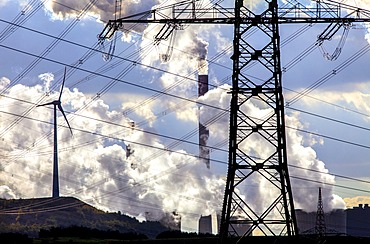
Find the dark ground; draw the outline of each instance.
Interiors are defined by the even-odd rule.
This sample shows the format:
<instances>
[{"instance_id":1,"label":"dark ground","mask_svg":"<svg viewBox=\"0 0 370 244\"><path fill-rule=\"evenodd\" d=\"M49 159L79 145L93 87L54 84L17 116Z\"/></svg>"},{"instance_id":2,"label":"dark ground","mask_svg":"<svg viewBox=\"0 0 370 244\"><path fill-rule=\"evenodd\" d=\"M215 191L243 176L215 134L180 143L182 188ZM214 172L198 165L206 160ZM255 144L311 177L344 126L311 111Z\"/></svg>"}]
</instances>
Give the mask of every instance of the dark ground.
<instances>
[{"instance_id":1,"label":"dark ground","mask_svg":"<svg viewBox=\"0 0 370 244\"><path fill-rule=\"evenodd\" d=\"M47 198L37 199L0 200L0 219L0 244L55 243L122 243L165 244L220 244L218 236L204 236L176 233L181 235L162 235L163 239L159 239L159 234L164 233L169 230L158 222L146 222L140 223L136 220L120 213L107 213L99 210L77 199L68 197L56 199ZM312 235L302 235L295 237L284 237L280 236L276 237L271 236L265 237L259 236L247 237L238 241L237 239L229 239L221 244L237 243L256 244L335 244L339 243L360 244L370 244L370 237L336 236L326 236L320 237ZM81 227L77 235L51 235L43 237L39 235L41 229L48 230L70 225ZM143 240L134 239L128 240L128 236L112 236L101 238L97 237L100 231L107 231L111 234L122 233L142 234L149 238ZM86 230L94 230L94 237L90 234L86 234Z\"/></svg>"},{"instance_id":2,"label":"dark ground","mask_svg":"<svg viewBox=\"0 0 370 244\"><path fill-rule=\"evenodd\" d=\"M220 244L218 237L188 238L155 239L141 240L131 240L97 239L92 239L86 238L82 239L74 237L72 238L65 237L45 238L29 238L26 236L9 235L5 236L4 234L0 236L0 244L15 244L40 243L44 244L49 243L112 243L132 243L139 244L137 243L150 244ZM275 237L270 236L266 237L248 237L240 240L234 239L230 239L222 244L229 244L233 243L246 244L336 244L340 243L359 244L370 244L370 238L343 236L330 236L324 237L310 236L288 237Z\"/></svg>"}]
</instances>

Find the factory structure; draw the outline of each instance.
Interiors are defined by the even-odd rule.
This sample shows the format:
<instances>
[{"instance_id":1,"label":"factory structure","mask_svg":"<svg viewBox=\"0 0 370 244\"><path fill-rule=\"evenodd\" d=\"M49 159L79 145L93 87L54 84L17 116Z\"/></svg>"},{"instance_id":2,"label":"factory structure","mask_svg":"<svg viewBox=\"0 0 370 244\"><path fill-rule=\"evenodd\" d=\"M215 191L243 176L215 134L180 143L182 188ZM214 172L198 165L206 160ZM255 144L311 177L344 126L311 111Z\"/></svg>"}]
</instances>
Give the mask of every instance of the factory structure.
<instances>
[{"instance_id":1,"label":"factory structure","mask_svg":"<svg viewBox=\"0 0 370 244\"><path fill-rule=\"evenodd\" d=\"M370 208L369 204L359 204L358 206L347 209L335 209L324 214L323 216L325 220L325 232L321 233L314 232L317 230L317 212L308 212L298 209L295 212L296 214L299 233L303 235L313 235L336 236L341 235L361 237L370 237ZM216 219L217 223L214 222L215 220L214 216L209 215L207 216L200 216L198 228L198 233L209 234L218 234L220 217L218 214ZM237 232L243 233L242 228Z\"/></svg>"},{"instance_id":2,"label":"factory structure","mask_svg":"<svg viewBox=\"0 0 370 244\"><path fill-rule=\"evenodd\" d=\"M353 209L347 210L346 228L347 232L348 235L357 236L363 236L370 237L370 209L369 204L359 204L358 207L354 207Z\"/></svg>"},{"instance_id":3,"label":"factory structure","mask_svg":"<svg viewBox=\"0 0 370 244\"><path fill-rule=\"evenodd\" d=\"M370 237L370 209L368 204L359 204L359 206L351 209L335 209L325 214L323 207L323 202L321 194L321 187L319 187L318 201L316 213L312 212L309 213L301 210L295 210L299 233L308 235L312 234L320 236L336 235L334 236L342 235L364 237Z\"/></svg>"},{"instance_id":4,"label":"factory structure","mask_svg":"<svg viewBox=\"0 0 370 244\"><path fill-rule=\"evenodd\" d=\"M209 215L205 216L201 216L199 220L198 231L199 233L206 234L212 234L213 232L212 219L212 215Z\"/></svg>"},{"instance_id":5,"label":"factory structure","mask_svg":"<svg viewBox=\"0 0 370 244\"><path fill-rule=\"evenodd\" d=\"M324 214L326 229L325 235L343 235L363 237L370 237L370 209L369 204L360 204L357 206L352 208L346 209L335 209L329 212ZM314 229L316 225L317 212L312 212L308 213L304 211L300 210L296 210L296 214L298 227L300 234L306 234L304 233L310 234L310 230Z\"/></svg>"}]
</instances>

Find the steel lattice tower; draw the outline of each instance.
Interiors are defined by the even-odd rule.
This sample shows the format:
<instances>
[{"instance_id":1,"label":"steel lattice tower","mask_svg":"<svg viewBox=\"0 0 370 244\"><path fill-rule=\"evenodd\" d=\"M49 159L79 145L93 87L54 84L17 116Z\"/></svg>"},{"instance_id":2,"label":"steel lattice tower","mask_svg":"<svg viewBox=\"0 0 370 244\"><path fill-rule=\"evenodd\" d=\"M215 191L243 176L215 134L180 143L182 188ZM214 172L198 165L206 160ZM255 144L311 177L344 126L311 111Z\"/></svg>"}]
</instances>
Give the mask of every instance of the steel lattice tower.
<instances>
[{"instance_id":1,"label":"steel lattice tower","mask_svg":"<svg viewBox=\"0 0 370 244\"><path fill-rule=\"evenodd\" d=\"M220 234L225 236L227 232L232 236L251 235L253 231L257 229L266 235L272 235L277 231L281 233L286 231L288 235L293 235L296 229L292 193L288 174L284 117L284 106L281 81L281 74L280 53L280 42L277 7L277 1L269 2L266 11L254 18L252 22L246 22L242 21L251 14L243 4L243 1L237 1L235 6L234 43L233 68L231 100L229 147L229 166L222 214ZM274 187L265 206L252 206L248 197L242 189L242 185L249 185L256 186L256 181L260 182L262 180ZM250 116L242 105L254 99L258 99L264 108L269 110L268 114ZM266 149L265 155L246 153L245 149L256 140ZM252 33L258 36L258 41L249 40ZM250 76L251 70L255 70L254 75ZM266 17L270 21L263 21ZM262 199L255 199L258 203Z\"/></svg>"},{"instance_id":2,"label":"steel lattice tower","mask_svg":"<svg viewBox=\"0 0 370 244\"><path fill-rule=\"evenodd\" d=\"M233 49L232 61L233 65L230 114L228 171L221 218L220 237L221 243L226 238L232 236L238 237L249 236L258 231L261 235L279 235L292 236L297 235L298 231L294 209L293 196L288 170L284 114L284 101L282 87L282 74L280 56L280 37L279 28L280 24L332 23L320 36L321 41L329 40L341 26L350 24L354 22L370 22L370 11L331 1L323 0L314 1L316 5L307 7L294 0L289 1L283 7L278 7L277 0L265 1L265 8L259 13L255 13L245 5L247 1L235 0L234 8L224 8L219 5L204 8L197 6L197 0L188 0L164 7L109 21L99 36L101 41L112 38L113 34L123 28L124 23L156 23L163 24L163 28L155 37L155 41L167 40L173 31L183 29L183 25L192 24L230 24L234 26ZM257 101L266 113L260 114L252 113L247 105L253 100ZM263 183L265 191L252 189ZM263 152L253 150L253 146L263 148Z\"/></svg>"},{"instance_id":3,"label":"steel lattice tower","mask_svg":"<svg viewBox=\"0 0 370 244\"><path fill-rule=\"evenodd\" d=\"M323 208L323 205L321 191L321 187L319 187L318 203L317 207L316 220L315 230L315 234L317 234L320 236L326 235L326 231L325 216Z\"/></svg>"}]
</instances>

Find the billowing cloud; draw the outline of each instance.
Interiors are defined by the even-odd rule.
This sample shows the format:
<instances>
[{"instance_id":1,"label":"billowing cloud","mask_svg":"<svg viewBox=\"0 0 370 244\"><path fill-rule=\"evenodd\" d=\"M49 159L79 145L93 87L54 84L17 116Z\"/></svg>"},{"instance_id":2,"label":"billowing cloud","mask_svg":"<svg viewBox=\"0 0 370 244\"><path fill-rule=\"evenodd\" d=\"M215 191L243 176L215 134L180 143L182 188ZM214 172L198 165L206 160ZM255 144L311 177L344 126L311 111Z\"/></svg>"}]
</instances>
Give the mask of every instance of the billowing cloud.
<instances>
[{"instance_id":1,"label":"billowing cloud","mask_svg":"<svg viewBox=\"0 0 370 244\"><path fill-rule=\"evenodd\" d=\"M76 89L72 91L65 87L62 98L64 111L79 111L67 116L73 131L72 137L61 114L58 115L59 130L58 134L60 189L61 195L75 196L102 209L113 211L120 211L135 216L148 216L159 219L169 212L180 212L184 218L197 219L199 214L212 214L220 207L223 195L224 181L214 175L201 164L197 158L184 151L168 151L158 137L145 133L139 128L130 127L131 120L125 117L122 112L111 110L103 100L97 100L86 108L89 99L82 93ZM17 130L2 131L4 139L0 142L3 158L0 172L1 182L8 191L8 196L27 198L51 196L52 148L52 107L35 107L28 116L17 123ZM2 97L2 104L9 104L2 111L1 128L7 128L9 121L14 119L13 115L6 115L7 111L13 114L22 114L28 106L24 104L19 106L13 106L17 102L11 98L20 97L26 101L38 101L43 98L42 103L56 99L58 91L45 96L44 87L37 85L33 87L17 85L9 89L7 98ZM134 153L127 157L125 144L130 144ZM113 122L118 125L112 127Z\"/></svg>"},{"instance_id":2,"label":"billowing cloud","mask_svg":"<svg viewBox=\"0 0 370 244\"><path fill-rule=\"evenodd\" d=\"M82 10L86 10L88 15L93 15L98 17L100 21L107 22L111 20L115 19L115 12L116 8L115 3L118 1L98 1L82 0L78 1L70 0L57 1L59 2L51 1L45 1L45 8L51 13L53 18L58 19L63 19L74 18L80 14ZM122 16L126 16L150 10L153 6L157 5L161 1L157 0L125 0L120 7L121 7L121 13L117 13L117 18L121 14Z\"/></svg>"},{"instance_id":3,"label":"billowing cloud","mask_svg":"<svg viewBox=\"0 0 370 244\"><path fill-rule=\"evenodd\" d=\"M43 86L45 90L45 93L48 93L50 89L51 84L54 79L54 75L51 73L43 73L45 74L40 74L39 77L40 80L44 81L44 85Z\"/></svg>"},{"instance_id":4,"label":"billowing cloud","mask_svg":"<svg viewBox=\"0 0 370 244\"><path fill-rule=\"evenodd\" d=\"M306 138L296 130L292 129L287 129L287 140L288 164L292 167L288 168L290 172L294 198L296 205L295 207L303 209L307 211L315 211L317 207L318 191L319 186L326 189L322 191L326 211L336 208L345 208L344 202L341 198L334 194L331 185L335 184L335 177L329 174L329 170L325 167L325 163L318 159L316 153L312 147L312 141L310 137ZM231 88L225 85L217 89L213 89L199 99L203 103L227 109L229 105L230 95L226 92ZM265 181L257 178L255 186L240 192L245 195L246 199L253 199L252 205L257 209L263 205L264 199L268 198L269 192L269 188ZM256 137L243 145L243 151L252 156L259 156L264 158L272 153L269 150L270 146L262 138ZM226 124L228 124L228 116L224 116L223 118L213 124L209 125L210 133L210 138L209 142L211 145L216 137L218 141L227 138L227 134L219 130ZM248 102L244 104L242 109L253 117L263 117L271 112L271 108L265 108L260 106L259 102ZM299 120L299 113L295 113L286 116L286 123L289 128L296 128L301 129L305 127ZM204 123L210 118L214 118L221 111L205 106L201 106L201 113L200 118L203 118Z\"/></svg>"},{"instance_id":5,"label":"billowing cloud","mask_svg":"<svg viewBox=\"0 0 370 244\"><path fill-rule=\"evenodd\" d=\"M16 197L16 196L12 190L7 186L5 185L1 185L0 188L0 198L5 199L15 199Z\"/></svg>"},{"instance_id":6,"label":"billowing cloud","mask_svg":"<svg viewBox=\"0 0 370 244\"><path fill-rule=\"evenodd\" d=\"M303 136L293 129L287 129L287 146L289 164L291 167L289 168L293 190L294 198L296 205L295 207L311 212L317 210L318 194L318 188L322 187L322 195L324 207L327 211L334 209L344 209L345 207L344 201L339 197L333 193L333 186L335 183L335 177L329 174L329 170L325 167L325 163L318 159L316 153L309 142L305 145ZM286 124L291 128L297 128L299 129L304 128L299 119L299 114L293 114L293 116L286 116ZM308 178L310 182L306 181Z\"/></svg>"}]
</instances>

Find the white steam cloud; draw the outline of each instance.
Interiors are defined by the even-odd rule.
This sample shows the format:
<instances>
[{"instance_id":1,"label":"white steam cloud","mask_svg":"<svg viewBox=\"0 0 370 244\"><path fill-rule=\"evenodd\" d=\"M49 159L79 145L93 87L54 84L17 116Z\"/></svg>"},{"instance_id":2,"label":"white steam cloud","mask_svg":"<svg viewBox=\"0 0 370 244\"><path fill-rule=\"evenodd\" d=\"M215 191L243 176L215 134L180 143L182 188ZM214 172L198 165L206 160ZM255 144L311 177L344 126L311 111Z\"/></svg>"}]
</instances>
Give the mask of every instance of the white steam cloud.
<instances>
[{"instance_id":1,"label":"white steam cloud","mask_svg":"<svg viewBox=\"0 0 370 244\"><path fill-rule=\"evenodd\" d=\"M290 176L294 176L291 181L295 204L295 207L308 211L317 211L318 191L319 187L325 188L322 193L325 211L338 208L341 209L345 208L345 203L341 198L333 193L333 188L329 186L335 183L334 176L330 175L323 162L317 159L316 153L311 146L315 143L314 138L304 138L297 130L291 129L287 129L287 141L288 163L291 167L289 169ZM198 99L203 103L227 109L230 102L230 98L226 91L231 87L224 85L217 89L213 89ZM243 193L247 199L253 199L253 206L258 210L265 202L263 198L268 198L270 188L265 185L266 182L260 179L256 179L256 185L248 189L244 189ZM266 145L266 141L256 137L255 140L248 141L248 144L244 144L243 151L255 156L270 155L268 151L270 145ZM210 144L215 141L221 141L227 138L227 133L219 128L224 128L228 121L228 115L224 117L208 127L210 131ZM267 109L260 107L259 101L244 103L242 109L253 117L262 116L271 112L271 109ZM302 129L303 125L299 120L299 113L294 113L285 117L288 128L295 128ZM209 107L201 106L201 118L205 121L216 116L220 111ZM304 180L309 178L312 182ZM258 195L263 199L257 199Z\"/></svg>"},{"instance_id":2,"label":"white steam cloud","mask_svg":"<svg viewBox=\"0 0 370 244\"><path fill-rule=\"evenodd\" d=\"M52 82L54 79L54 75L51 73L43 73L45 74L40 74L39 77L40 80L44 81L44 85L43 86L45 90L43 91L46 93L48 93L50 91L50 87Z\"/></svg>"},{"instance_id":3,"label":"white steam cloud","mask_svg":"<svg viewBox=\"0 0 370 244\"><path fill-rule=\"evenodd\" d=\"M5 199L15 199L16 197L16 196L12 190L7 186L6 185L2 185L1 187L0 185L0 198Z\"/></svg>"}]
</instances>

